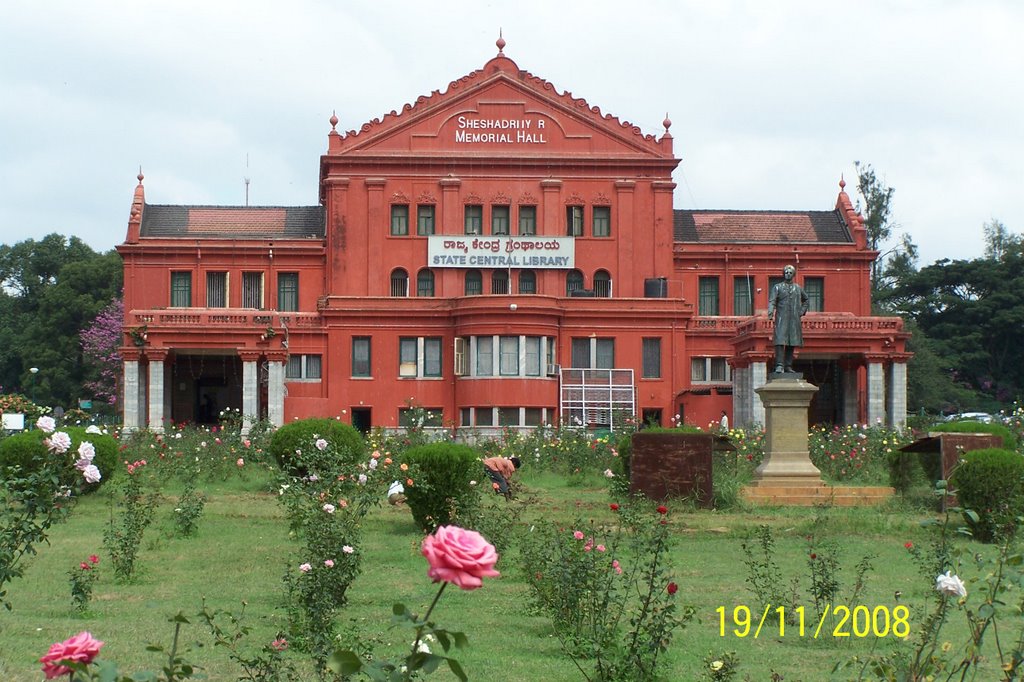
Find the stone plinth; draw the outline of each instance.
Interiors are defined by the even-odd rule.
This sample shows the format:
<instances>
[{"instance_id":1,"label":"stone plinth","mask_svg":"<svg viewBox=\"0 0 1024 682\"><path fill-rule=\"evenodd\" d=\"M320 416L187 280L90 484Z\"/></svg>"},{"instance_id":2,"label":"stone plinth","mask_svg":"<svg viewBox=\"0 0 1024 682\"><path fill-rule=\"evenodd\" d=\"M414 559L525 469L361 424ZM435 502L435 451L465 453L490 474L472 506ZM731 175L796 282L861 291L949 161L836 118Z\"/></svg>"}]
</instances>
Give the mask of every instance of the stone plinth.
<instances>
[{"instance_id":1,"label":"stone plinth","mask_svg":"<svg viewBox=\"0 0 1024 682\"><path fill-rule=\"evenodd\" d=\"M819 388L806 382L799 373L773 373L766 384L756 390L765 408L766 420L766 450L764 460L755 472L752 486L760 487L765 486L792 488L799 487L820 487L824 486L819 469L811 463L808 450L808 414L810 401Z\"/></svg>"}]
</instances>

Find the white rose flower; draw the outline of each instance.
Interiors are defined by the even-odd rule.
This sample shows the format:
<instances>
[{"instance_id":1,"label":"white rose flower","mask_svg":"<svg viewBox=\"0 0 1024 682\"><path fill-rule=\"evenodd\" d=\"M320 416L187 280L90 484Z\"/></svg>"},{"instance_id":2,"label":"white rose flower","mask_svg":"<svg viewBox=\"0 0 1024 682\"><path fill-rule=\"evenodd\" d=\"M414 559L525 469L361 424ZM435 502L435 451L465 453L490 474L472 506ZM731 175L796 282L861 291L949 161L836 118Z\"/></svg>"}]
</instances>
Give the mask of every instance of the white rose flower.
<instances>
[{"instance_id":1,"label":"white rose flower","mask_svg":"<svg viewBox=\"0 0 1024 682\"><path fill-rule=\"evenodd\" d=\"M94 465L90 464L84 468L82 472L85 480L89 483L98 483L101 479L101 474L98 468Z\"/></svg>"},{"instance_id":2,"label":"white rose flower","mask_svg":"<svg viewBox=\"0 0 1024 682\"><path fill-rule=\"evenodd\" d=\"M947 596L965 597L967 593L965 585L961 579L956 575L952 574L950 570L945 573L938 575L936 579L936 590Z\"/></svg>"},{"instance_id":3,"label":"white rose flower","mask_svg":"<svg viewBox=\"0 0 1024 682\"><path fill-rule=\"evenodd\" d=\"M36 422L36 427L45 433L52 433L56 427L56 422L51 416L40 416Z\"/></svg>"}]
</instances>

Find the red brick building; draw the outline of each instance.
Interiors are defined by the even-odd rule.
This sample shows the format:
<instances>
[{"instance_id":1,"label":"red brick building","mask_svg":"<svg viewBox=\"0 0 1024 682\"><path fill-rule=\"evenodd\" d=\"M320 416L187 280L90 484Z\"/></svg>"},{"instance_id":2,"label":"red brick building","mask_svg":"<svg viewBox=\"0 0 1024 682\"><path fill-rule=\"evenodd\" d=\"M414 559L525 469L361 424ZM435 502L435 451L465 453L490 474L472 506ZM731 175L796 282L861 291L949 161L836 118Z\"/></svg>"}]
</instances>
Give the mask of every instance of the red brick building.
<instances>
[{"instance_id":1,"label":"red brick building","mask_svg":"<svg viewBox=\"0 0 1024 682\"><path fill-rule=\"evenodd\" d=\"M668 119L660 136L649 135L521 69L503 53L501 40L498 55L478 70L353 131L341 132L332 116L326 152L320 159L320 204L306 207L226 207L147 205L140 173L125 241L118 249L125 261L125 426L159 428L168 420L209 422L229 406L280 424L297 417L339 415L359 428L400 426L412 407L429 409L431 424L478 430L561 422L598 428L628 415L669 425L677 414L686 423L705 425L727 412L735 426L763 422L764 413L754 389L765 382L772 349L767 294L785 264L792 263L812 301L795 367L820 388L811 414L814 422L905 421L907 352L901 319L871 316L869 270L875 256L842 184L833 211L698 211L673 208L675 157Z\"/></svg>"}]
</instances>

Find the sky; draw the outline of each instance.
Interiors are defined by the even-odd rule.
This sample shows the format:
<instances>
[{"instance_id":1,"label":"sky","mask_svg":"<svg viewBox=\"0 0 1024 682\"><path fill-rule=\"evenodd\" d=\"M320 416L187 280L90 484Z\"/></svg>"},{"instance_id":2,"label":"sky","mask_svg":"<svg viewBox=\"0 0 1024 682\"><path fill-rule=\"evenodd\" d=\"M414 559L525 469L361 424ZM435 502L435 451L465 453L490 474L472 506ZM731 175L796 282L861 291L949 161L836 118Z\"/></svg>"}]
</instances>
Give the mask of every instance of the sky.
<instances>
[{"instance_id":1,"label":"sky","mask_svg":"<svg viewBox=\"0 0 1024 682\"><path fill-rule=\"evenodd\" d=\"M919 246L921 266L943 259L971 259L984 255L983 224L997 218L1011 233L1024 233L1024 78L1024 4L1015 0L822 2L701 0L434 2L306 0L178 0L167 2L100 0L5 0L0 6L0 244L56 233L79 236L96 250L106 251L124 240L136 176L142 167L147 202L155 204L243 205L247 178L251 205L316 205L320 155L326 151L330 114L337 112L340 130L352 130L481 67L495 55L499 29L506 41L505 54L525 70L658 137L667 112L679 165L674 175L676 208L719 209L827 210L834 208L841 176L856 199L856 161L871 165L882 182L893 188L894 239L904 232Z\"/></svg>"}]
</instances>

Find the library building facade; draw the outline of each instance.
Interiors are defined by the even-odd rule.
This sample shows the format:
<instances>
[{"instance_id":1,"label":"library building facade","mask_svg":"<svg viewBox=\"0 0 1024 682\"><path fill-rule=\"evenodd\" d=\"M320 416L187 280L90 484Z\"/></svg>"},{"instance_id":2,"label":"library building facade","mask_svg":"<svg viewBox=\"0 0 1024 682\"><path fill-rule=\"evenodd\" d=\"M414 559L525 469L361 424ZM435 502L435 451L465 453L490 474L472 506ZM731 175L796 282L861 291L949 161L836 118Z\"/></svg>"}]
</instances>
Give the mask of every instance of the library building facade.
<instances>
[{"instance_id":1,"label":"library building facade","mask_svg":"<svg viewBox=\"0 0 1024 682\"><path fill-rule=\"evenodd\" d=\"M906 418L906 333L900 318L872 316L869 274L876 254L842 181L832 210L795 211L674 209L674 144L667 117L662 135L649 135L517 67L498 41L498 54L480 69L354 130L342 132L332 115L319 175L319 204L289 207L148 205L140 172L123 245L125 304L123 421L126 427L160 430L169 422L213 423L225 407L277 424L312 416L338 417L362 430L420 425L479 435L550 424L603 430L628 420L669 426L679 422L705 427L727 413L733 426L764 424L764 409L755 390L767 381L773 352L767 294L790 263L810 299L794 369L819 388L810 409L809 423L879 423L900 427Z\"/></svg>"}]
</instances>

